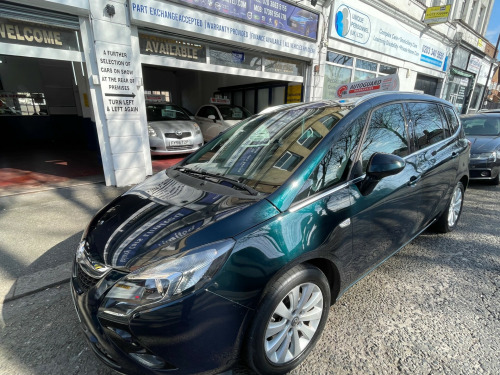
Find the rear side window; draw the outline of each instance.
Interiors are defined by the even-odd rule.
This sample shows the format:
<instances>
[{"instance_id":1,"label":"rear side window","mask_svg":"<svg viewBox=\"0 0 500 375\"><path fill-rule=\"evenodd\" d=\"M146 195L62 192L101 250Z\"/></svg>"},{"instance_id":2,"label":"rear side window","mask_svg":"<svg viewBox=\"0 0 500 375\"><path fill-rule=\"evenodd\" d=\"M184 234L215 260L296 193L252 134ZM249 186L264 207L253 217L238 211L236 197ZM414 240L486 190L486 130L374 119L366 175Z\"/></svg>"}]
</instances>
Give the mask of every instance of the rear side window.
<instances>
[{"instance_id":1,"label":"rear side window","mask_svg":"<svg viewBox=\"0 0 500 375\"><path fill-rule=\"evenodd\" d=\"M363 172L366 172L366 167L370 158L374 153L379 152L393 154L403 157L409 155L409 147L404 112L401 104L390 104L373 111L369 124L368 132L362 148L362 164Z\"/></svg>"},{"instance_id":2,"label":"rear side window","mask_svg":"<svg viewBox=\"0 0 500 375\"><path fill-rule=\"evenodd\" d=\"M413 124L415 146L417 150L423 149L444 139L445 139L445 135L442 118L437 104L431 103L408 103L409 114Z\"/></svg>"},{"instance_id":3,"label":"rear side window","mask_svg":"<svg viewBox=\"0 0 500 375\"><path fill-rule=\"evenodd\" d=\"M443 106L444 113L447 120L452 133L453 134L458 130L459 126L459 121L453 108L445 106Z\"/></svg>"}]
</instances>

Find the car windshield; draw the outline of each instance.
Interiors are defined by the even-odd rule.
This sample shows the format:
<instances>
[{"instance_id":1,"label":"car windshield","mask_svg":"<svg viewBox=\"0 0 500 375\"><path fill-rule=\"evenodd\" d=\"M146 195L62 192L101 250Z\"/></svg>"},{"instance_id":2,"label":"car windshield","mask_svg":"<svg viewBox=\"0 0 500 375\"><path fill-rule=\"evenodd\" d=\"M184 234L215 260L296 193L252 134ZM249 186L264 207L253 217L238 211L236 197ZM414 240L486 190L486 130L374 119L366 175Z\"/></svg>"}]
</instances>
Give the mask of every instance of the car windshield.
<instances>
[{"instance_id":1,"label":"car windshield","mask_svg":"<svg viewBox=\"0 0 500 375\"><path fill-rule=\"evenodd\" d=\"M337 106L333 107L320 106L310 107L311 106L254 116L227 131L208 146L190 156L182 163L182 167L191 170L230 178L263 193L271 193L284 183L316 147L319 143L338 122L342 118L349 112L350 108Z\"/></svg>"},{"instance_id":2,"label":"car windshield","mask_svg":"<svg viewBox=\"0 0 500 375\"><path fill-rule=\"evenodd\" d=\"M250 112L246 109L244 107L227 105L216 105L219 110L223 118L223 120L242 120L247 118L251 116Z\"/></svg>"},{"instance_id":3,"label":"car windshield","mask_svg":"<svg viewBox=\"0 0 500 375\"><path fill-rule=\"evenodd\" d=\"M189 116L182 108L175 105L165 104L147 104L146 107L147 120L151 122L160 121L183 121L190 120Z\"/></svg>"},{"instance_id":4,"label":"car windshield","mask_svg":"<svg viewBox=\"0 0 500 375\"><path fill-rule=\"evenodd\" d=\"M472 116L462 117L461 119L466 135L477 136L498 136L500 132L499 122L500 122L500 116L478 115L476 116Z\"/></svg>"}]
</instances>

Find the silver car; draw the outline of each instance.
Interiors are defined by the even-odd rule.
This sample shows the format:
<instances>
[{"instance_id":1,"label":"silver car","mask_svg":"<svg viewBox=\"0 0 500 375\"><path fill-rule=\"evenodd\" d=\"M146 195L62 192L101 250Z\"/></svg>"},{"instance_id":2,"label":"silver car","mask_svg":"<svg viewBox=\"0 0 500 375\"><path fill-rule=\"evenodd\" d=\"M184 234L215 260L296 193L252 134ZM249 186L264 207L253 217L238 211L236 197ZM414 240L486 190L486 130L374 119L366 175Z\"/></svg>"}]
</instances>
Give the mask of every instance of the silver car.
<instances>
[{"instance_id":1,"label":"silver car","mask_svg":"<svg viewBox=\"0 0 500 375\"><path fill-rule=\"evenodd\" d=\"M195 116L196 121L199 123L202 131L204 140L209 141L237 123L251 116L251 113L245 108L240 106L225 104L207 104L209 105L204 105L199 108Z\"/></svg>"},{"instance_id":2,"label":"silver car","mask_svg":"<svg viewBox=\"0 0 500 375\"><path fill-rule=\"evenodd\" d=\"M165 103L147 103L146 108L151 155L161 155L190 153L199 149L203 144L203 137L199 126L189 115L184 109L176 105Z\"/></svg>"}]
</instances>

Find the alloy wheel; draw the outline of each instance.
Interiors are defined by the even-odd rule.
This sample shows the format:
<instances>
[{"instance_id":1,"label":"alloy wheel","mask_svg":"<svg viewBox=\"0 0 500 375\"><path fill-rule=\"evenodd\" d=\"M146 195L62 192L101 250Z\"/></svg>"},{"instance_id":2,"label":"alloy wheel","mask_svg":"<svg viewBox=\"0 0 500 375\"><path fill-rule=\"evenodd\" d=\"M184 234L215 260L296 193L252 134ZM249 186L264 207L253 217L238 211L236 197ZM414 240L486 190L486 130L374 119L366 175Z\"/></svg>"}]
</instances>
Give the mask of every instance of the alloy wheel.
<instances>
[{"instance_id":1,"label":"alloy wheel","mask_svg":"<svg viewBox=\"0 0 500 375\"><path fill-rule=\"evenodd\" d=\"M323 315L323 294L320 288L314 283L304 283L293 288L281 301L276 307L272 315L266 329L264 342L266 355L269 361L276 364L284 364L293 360L299 356L306 348L313 338L317 330Z\"/></svg>"},{"instance_id":2,"label":"alloy wheel","mask_svg":"<svg viewBox=\"0 0 500 375\"><path fill-rule=\"evenodd\" d=\"M460 214L462 204L463 196L462 191L459 186L457 186L454 192L450 203L448 215L448 225L451 229L456 223Z\"/></svg>"}]
</instances>

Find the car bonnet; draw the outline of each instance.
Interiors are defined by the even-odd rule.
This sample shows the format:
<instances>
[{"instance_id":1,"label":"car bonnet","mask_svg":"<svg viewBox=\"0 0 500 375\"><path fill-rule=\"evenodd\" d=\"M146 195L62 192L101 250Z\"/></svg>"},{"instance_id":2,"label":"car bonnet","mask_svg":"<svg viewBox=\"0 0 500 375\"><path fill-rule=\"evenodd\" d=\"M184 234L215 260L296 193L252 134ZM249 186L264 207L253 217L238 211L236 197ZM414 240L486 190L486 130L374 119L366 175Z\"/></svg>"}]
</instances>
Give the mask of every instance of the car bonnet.
<instances>
[{"instance_id":1,"label":"car bonnet","mask_svg":"<svg viewBox=\"0 0 500 375\"><path fill-rule=\"evenodd\" d=\"M91 222L84 235L87 251L92 258L110 267L126 271L131 271L160 259L174 255L201 245L232 237L279 213L266 199L244 198L240 196L231 196L214 193L183 184L171 178L163 171L143 182L116 199L98 213Z\"/></svg>"}]
</instances>

